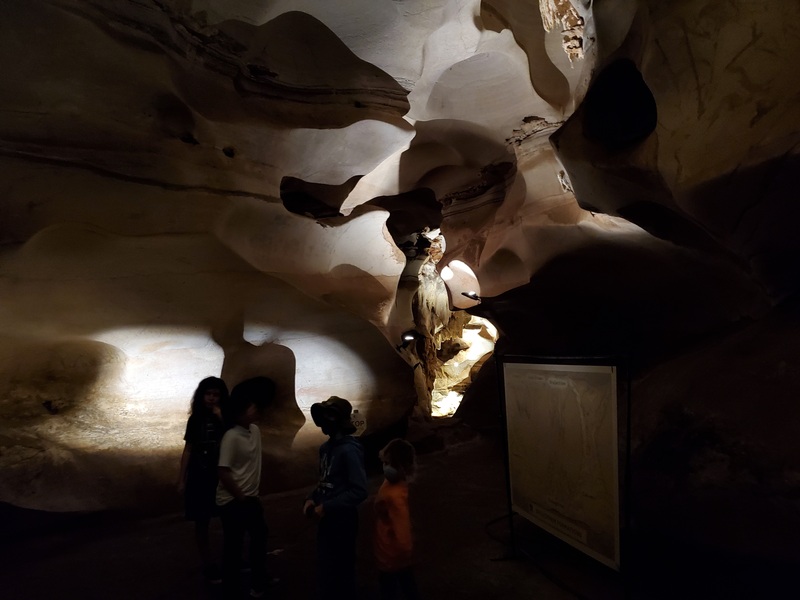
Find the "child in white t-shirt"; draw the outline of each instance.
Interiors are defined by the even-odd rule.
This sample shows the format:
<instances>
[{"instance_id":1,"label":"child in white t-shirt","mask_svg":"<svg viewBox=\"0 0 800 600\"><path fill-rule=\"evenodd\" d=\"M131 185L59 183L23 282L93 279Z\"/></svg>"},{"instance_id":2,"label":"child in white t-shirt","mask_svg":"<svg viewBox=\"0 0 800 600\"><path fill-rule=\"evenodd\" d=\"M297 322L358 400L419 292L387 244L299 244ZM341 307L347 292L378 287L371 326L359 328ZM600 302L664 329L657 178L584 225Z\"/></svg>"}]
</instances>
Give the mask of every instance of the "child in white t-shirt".
<instances>
[{"instance_id":1,"label":"child in white t-shirt","mask_svg":"<svg viewBox=\"0 0 800 600\"><path fill-rule=\"evenodd\" d=\"M264 385L251 385L252 379L235 386L223 413L230 428L222 436L218 466L219 480L216 497L223 526L224 545L223 556L223 582L227 598L239 598L241 561L245 535L249 536L249 554L252 570L251 597L263 597L267 584L266 562L268 529L259 497L261 466L261 436L259 428L254 424L258 417L258 404L272 400L264 397L265 391Z\"/></svg>"}]
</instances>

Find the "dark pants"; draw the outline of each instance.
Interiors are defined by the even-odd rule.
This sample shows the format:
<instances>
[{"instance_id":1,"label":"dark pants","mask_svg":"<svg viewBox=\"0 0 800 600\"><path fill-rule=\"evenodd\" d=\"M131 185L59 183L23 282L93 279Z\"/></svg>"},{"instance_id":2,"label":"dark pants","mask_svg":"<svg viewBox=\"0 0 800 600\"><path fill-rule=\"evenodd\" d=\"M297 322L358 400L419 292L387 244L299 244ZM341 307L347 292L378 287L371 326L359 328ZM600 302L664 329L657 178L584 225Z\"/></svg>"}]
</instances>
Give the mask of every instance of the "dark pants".
<instances>
[{"instance_id":1,"label":"dark pants","mask_svg":"<svg viewBox=\"0 0 800 600\"><path fill-rule=\"evenodd\" d=\"M356 600L356 579L355 575L356 543L358 531L358 513L356 508L328 513L319 521L317 540L318 596L319 600Z\"/></svg>"},{"instance_id":2,"label":"dark pants","mask_svg":"<svg viewBox=\"0 0 800 600\"><path fill-rule=\"evenodd\" d=\"M381 600L393 600L397 599L418 600L420 597L411 568L407 568L396 572L380 572L379 576L380 594Z\"/></svg>"},{"instance_id":3,"label":"dark pants","mask_svg":"<svg viewBox=\"0 0 800 600\"><path fill-rule=\"evenodd\" d=\"M221 507L220 512L223 528L223 585L226 598L239 598L241 594L240 576L245 535L249 536L249 558L252 570L251 588L258 590L264 590L267 582L266 561L268 528L264 518L262 505L258 497L250 497L241 501L234 500Z\"/></svg>"}]
</instances>

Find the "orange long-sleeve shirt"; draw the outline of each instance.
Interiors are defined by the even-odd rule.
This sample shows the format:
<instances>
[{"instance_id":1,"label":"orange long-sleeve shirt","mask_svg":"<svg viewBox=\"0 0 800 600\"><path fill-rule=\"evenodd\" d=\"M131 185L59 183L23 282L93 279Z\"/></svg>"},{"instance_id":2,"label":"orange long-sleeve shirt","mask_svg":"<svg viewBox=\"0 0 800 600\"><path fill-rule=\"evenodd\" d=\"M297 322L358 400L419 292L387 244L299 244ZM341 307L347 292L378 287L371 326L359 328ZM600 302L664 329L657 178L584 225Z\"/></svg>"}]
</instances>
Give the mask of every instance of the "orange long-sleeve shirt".
<instances>
[{"instance_id":1,"label":"orange long-sleeve shirt","mask_svg":"<svg viewBox=\"0 0 800 600\"><path fill-rule=\"evenodd\" d=\"M406 481L401 481L393 483L384 480L376 496L374 506L375 518L374 549L377 567L380 571L391 572L403 569L411 565L413 544L408 498L408 485Z\"/></svg>"}]
</instances>

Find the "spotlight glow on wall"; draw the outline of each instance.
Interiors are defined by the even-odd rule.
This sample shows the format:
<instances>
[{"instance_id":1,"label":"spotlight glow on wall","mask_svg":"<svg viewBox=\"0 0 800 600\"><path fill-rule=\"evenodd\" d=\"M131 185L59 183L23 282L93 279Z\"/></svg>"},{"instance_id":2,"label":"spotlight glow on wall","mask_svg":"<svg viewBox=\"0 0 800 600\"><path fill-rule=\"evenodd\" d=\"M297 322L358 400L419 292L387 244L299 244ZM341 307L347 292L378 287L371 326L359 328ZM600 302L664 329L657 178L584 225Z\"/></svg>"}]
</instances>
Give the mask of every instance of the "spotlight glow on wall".
<instances>
[{"instance_id":1,"label":"spotlight glow on wall","mask_svg":"<svg viewBox=\"0 0 800 600\"><path fill-rule=\"evenodd\" d=\"M127 327L110 330L97 334L94 339L118 347L126 356L121 381L122 391L125 397L135 399L135 412L178 413L184 418L197 383L206 376L220 374L224 357L222 349L210 340L207 330L199 328L162 326L164 327Z\"/></svg>"},{"instance_id":2,"label":"spotlight glow on wall","mask_svg":"<svg viewBox=\"0 0 800 600\"><path fill-rule=\"evenodd\" d=\"M440 275L450 293L451 302L454 308L459 309L465 309L474 306L480 302L480 285L476 276L471 268L464 262L458 260L454 260L440 270Z\"/></svg>"},{"instance_id":3,"label":"spotlight glow on wall","mask_svg":"<svg viewBox=\"0 0 800 600\"><path fill-rule=\"evenodd\" d=\"M452 280L454 276L454 272L449 266L445 266L441 271L440 275L443 281L447 282Z\"/></svg>"}]
</instances>

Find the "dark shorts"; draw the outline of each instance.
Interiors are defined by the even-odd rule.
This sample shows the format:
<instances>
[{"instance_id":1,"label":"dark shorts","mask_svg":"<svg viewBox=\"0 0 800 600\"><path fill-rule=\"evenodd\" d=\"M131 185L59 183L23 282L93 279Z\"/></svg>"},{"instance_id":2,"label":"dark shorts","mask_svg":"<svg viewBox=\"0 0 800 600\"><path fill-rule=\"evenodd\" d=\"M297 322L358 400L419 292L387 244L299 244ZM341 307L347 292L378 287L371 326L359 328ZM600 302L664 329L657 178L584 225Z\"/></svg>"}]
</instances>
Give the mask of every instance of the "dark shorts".
<instances>
[{"instance_id":1,"label":"dark shorts","mask_svg":"<svg viewBox=\"0 0 800 600\"><path fill-rule=\"evenodd\" d=\"M208 520L218 515L218 508L215 501L218 478L216 472L199 469L188 471L185 492L185 515L187 520L194 521Z\"/></svg>"}]
</instances>

